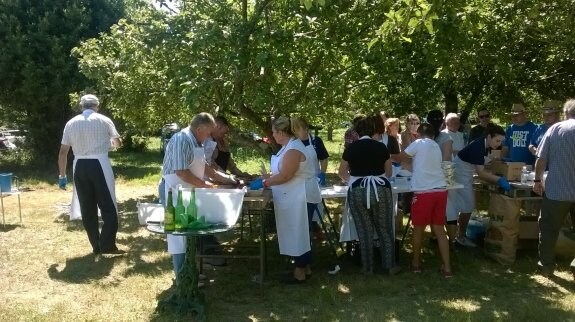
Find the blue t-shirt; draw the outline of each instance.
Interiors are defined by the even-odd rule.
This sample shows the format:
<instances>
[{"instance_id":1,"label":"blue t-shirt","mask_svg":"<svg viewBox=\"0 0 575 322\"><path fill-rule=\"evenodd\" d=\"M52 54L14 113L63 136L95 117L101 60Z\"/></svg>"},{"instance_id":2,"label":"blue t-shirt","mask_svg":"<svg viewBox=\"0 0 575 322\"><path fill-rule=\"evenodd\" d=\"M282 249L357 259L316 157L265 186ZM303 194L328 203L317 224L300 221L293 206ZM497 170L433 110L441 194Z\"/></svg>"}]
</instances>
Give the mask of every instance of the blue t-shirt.
<instances>
[{"instance_id":1,"label":"blue t-shirt","mask_svg":"<svg viewBox=\"0 0 575 322\"><path fill-rule=\"evenodd\" d=\"M534 155L530 152L528 147L530 143L537 127L538 126L529 121L522 126L520 126L513 124L506 129L506 136L503 144L509 148L508 158L513 162L523 162L529 165L533 165L535 161Z\"/></svg>"},{"instance_id":2,"label":"blue t-shirt","mask_svg":"<svg viewBox=\"0 0 575 322\"><path fill-rule=\"evenodd\" d=\"M534 133L531 141L530 144L535 145L533 146L538 147L545 133L549 128L549 125L548 125L544 123L537 127Z\"/></svg>"},{"instance_id":3,"label":"blue t-shirt","mask_svg":"<svg viewBox=\"0 0 575 322\"><path fill-rule=\"evenodd\" d=\"M474 165L484 165L485 160L484 157L486 154L486 150L485 137L480 137L469 144L459 151L457 155L461 160Z\"/></svg>"}]
</instances>

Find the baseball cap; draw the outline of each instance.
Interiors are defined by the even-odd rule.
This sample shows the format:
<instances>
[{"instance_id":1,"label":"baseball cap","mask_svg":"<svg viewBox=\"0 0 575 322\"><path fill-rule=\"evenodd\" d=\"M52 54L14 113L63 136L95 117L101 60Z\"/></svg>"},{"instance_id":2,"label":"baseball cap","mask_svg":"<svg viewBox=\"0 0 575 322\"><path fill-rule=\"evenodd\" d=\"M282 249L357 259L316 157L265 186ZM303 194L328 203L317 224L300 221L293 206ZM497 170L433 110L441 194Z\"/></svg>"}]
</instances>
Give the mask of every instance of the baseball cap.
<instances>
[{"instance_id":1,"label":"baseball cap","mask_svg":"<svg viewBox=\"0 0 575 322\"><path fill-rule=\"evenodd\" d=\"M553 113L558 112L560 111L561 103L560 101L556 100L549 100L545 102L543 106L543 113Z\"/></svg>"},{"instance_id":2,"label":"baseball cap","mask_svg":"<svg viewBox=\"0 0 575 322\"><path fill-rule=\"evenodd\" d=\"M522 113L524 113L526 110L523 104L519 103L516 103L512 105L512 107L511 112L508 114L516 115Z\"/></svg>"}]
</instances>

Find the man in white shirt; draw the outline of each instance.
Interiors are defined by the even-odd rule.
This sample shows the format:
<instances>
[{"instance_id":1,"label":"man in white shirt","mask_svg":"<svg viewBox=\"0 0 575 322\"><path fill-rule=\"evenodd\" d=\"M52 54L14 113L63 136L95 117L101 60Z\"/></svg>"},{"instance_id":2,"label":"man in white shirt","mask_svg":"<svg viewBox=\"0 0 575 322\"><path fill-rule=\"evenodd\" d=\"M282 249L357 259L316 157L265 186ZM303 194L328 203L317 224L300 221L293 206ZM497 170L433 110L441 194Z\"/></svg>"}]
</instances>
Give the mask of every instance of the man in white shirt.
<instances>
[{"instance_id":1,"label":"man in white shirt","mask_svg":"<svg viewBox=\"0 0 575 322\"><path fill-rule=\"evenodd\" d=\"M93 95L85 95L80 99L81 114L74 117L65 126L60 148L58 162L60 176L59 181L59 187L65 190L67 183L66 171L68 153L71 147L75 155L73 177L81 212L82 221L92 247L94 254L120 254L125 252L118 250L116 243L116 237L118 226L117 206L115 196L114 177L111 165L108 158L108 152L111 147L121 147L120 137L112 121L107 117L98 113L99 107L99 99ZM100 233L98 219L98 209L99 207L104 224Z\"/></svg>"}]
</instances>

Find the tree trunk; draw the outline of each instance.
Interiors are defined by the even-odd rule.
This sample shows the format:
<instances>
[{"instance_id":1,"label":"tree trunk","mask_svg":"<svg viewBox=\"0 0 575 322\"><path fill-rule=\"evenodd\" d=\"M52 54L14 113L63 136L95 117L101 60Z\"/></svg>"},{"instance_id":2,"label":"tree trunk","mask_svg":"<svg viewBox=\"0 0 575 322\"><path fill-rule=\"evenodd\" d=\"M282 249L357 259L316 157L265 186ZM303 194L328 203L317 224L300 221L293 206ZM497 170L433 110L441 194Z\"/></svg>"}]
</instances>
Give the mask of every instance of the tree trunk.
<instances>
[{"instance_id":1,"label":"tree trunk","mask_svg":"<svg viewBox=\"0 0 575 322\"><path fill-rule=\"evenodd\" d=\"M452 85L451 85L446 88L443 91L445 106L445 116L449 113L458 113L458 94L456 90L454 89Z\"/></svg>"},{"instance_id":2,"label":"tree trunk","mask_svg":"<svg viewBox=\"0 0 575 322\"><path fill-rule=\"evenodd\" d=\"M332 126L328 127L327 132L327 140L331 142L333 141L333 134L334 130Z\"/></svg>"}]
</instances>

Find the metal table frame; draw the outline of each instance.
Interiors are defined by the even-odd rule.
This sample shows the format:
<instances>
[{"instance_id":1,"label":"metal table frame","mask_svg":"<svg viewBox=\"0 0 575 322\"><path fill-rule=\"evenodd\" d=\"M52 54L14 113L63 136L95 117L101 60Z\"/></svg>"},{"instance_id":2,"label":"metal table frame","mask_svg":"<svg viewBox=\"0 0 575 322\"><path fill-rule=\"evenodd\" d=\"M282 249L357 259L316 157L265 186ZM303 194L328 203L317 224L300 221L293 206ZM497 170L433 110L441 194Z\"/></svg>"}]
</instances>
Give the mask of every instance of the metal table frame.
<instances>
[{"instance_id":1,"label":"metal table frame","mask_svg":"<svg viewBox=\"0 0 575 322\"><path fill-rule=\"evenodd\" d=\"M16 188L9 192L1 191L0 189L0 202L2 215L2 219L3 227L5 227L6 226L5 217L4 198L7 197L11 196L16 195L18 200L18 209L20 225L22 225L21 201L20 197L21 193L21 192L19 188L19 178L15 176L13 176L13 178L16 183Z\"/></svg>"}]
</instances>

